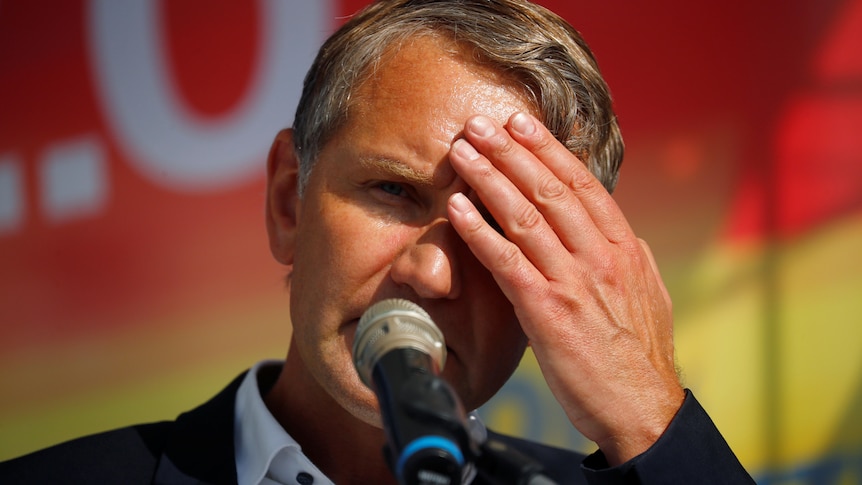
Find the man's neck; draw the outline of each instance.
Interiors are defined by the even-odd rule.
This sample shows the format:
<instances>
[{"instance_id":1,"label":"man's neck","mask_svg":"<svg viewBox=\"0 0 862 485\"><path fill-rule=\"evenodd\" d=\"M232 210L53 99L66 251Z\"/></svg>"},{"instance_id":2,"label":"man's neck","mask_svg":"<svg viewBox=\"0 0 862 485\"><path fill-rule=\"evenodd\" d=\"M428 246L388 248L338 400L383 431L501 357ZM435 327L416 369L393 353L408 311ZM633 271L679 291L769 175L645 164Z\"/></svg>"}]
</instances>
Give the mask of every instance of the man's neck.
<instances>
[{"instance_id":1,"label":"man's neck","mask_svg":"<svg viewBox=\"0 0 862 485\"><path fill-rule=\"evenodd\" d=\"M396 483L386 464L381 450L386 440L383 431L356 418L339 405L317 382L307 371L297 352L290 351L281 373L272 389L264 397L265 405L282 426L301 447L304 454L325 474L335 483Z\"/></svg>"}]
</instances>

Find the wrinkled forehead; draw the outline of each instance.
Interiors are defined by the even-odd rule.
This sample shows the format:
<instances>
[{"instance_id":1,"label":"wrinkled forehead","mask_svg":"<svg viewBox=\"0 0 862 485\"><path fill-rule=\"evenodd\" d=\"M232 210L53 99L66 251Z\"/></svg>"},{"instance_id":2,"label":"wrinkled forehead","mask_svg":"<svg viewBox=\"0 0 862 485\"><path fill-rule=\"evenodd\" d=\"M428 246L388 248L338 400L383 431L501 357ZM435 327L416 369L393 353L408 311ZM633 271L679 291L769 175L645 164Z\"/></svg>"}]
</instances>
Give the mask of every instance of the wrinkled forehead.
<instances>
[{"instance_id":1,"label":"wrinkled forehead","mask_svg":"<svg viewBox=\"0 0 862 485\"><path fill-rule=\"evenodd\" d=\"M440 46L433 38L424 38L401 44L356 91L347 121L329 143L335 152L349 153L350 157L343 157L343 162L366 160L376 162L367 165L382 168L401 167L405 169L392 171L403 175L406 169L422 176L404 177L414 181L424 180L425 185L436 187L448 186L456 177L447 159L453 142L463 136L464 123L475 114L486 115L503 125L516 111L530 111L531 106L517 90L507 83L501 83L500 77L480 66L465 62L462 55Z\"/></svg>"},{"instance_id":2,"label":"wrinkled forehead","mask_svg":"<svg viewBox=\"0 0 862 485\"><path fill-rule=\"evenodd\" d=\"M459 131L468 115L483 114L503 123L512 113L512 106L537 114L532 98L522 84L496 70L476 56L471 47L439 33L429 32L420 35L393 41L352 90L347 117L359 122L384 105L396 107L400 113L418 114L418 109L427 109L428 119L455 121ZM459 112L464 114L463 119L451 116Z\"/></svg>"}]
</instances>

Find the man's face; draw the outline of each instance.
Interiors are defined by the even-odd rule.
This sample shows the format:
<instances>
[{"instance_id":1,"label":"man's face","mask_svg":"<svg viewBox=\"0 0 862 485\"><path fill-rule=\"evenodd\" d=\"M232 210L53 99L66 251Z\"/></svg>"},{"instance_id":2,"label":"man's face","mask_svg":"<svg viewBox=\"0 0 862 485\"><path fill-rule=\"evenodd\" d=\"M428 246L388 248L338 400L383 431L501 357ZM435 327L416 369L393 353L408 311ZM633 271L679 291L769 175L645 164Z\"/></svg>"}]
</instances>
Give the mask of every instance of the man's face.
<instances>
[{"instance_id":1,"label":"man's face","mask_svg":"<svg viewBox=\"0 0 862 485\"><path fill-rule=\"evenodd\" d=\"M443 376L457 390L467 410L477 407L493 395L513 372L527 343L510 305L486 270L475 258L447 221L447 199L457 191L480 203L448 163L448 152L470 115L485 114L503 123L514 112L532 110L524 98L487 71L442 50L440 41L422 37L401 47L353 96L350 120L323 149L297 210L295 242L292 246L291 309L294 345L311 375L340 405L367 422L379 423L376 398L361 382L353 369L351 349L358 320L371 303L394 297L409 299L426 309L445 335L449 353Z\"/></svg>"}]
</instances>

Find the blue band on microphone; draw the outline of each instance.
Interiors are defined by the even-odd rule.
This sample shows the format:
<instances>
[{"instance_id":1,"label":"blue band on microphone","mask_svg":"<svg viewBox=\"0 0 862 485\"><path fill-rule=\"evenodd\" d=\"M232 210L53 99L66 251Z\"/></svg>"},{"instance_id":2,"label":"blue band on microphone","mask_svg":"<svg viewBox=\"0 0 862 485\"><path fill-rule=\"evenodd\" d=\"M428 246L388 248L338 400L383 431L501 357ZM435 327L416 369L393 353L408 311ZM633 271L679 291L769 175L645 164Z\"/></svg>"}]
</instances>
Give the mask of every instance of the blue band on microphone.
<instances>
[{"instance_id":1,"label":"blue band on microphone","mask_svg":"<svg viewBox=\"0 0 862 485\"><path fill-rule=\"evenodd\" d=\"M408 444L403 450L399 458L396 468L397 476L401 477L403 473L403 468L407 460L415 453L425 449L441 449L452 455L460 466L464 466L464 457L459 447L452 441L443 437L430 435L418 438Z\"/></svg>"}]
</instances>

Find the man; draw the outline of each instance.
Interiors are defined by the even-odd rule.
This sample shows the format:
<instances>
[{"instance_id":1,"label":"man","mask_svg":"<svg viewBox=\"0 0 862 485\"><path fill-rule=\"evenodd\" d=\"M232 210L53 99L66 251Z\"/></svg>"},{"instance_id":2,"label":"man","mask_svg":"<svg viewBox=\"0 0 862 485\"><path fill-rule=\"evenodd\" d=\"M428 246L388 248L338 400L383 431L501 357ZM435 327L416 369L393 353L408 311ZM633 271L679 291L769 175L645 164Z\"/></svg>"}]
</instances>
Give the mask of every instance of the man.
<instances>
[{"instance_id":1,"label":"man","mask_svg":"<svg viewBox=\"0 0 862 485\"><path fill-rule=\"evenodd\" d=\"M572 28L550 12L522 0L400 1L380 1L353 18L323 46L308 75L293 127L278 134L269 155L266 219L273 256L287 267L293 337L284 364L260 363L211 401L171 422L137 426L75 441L3 465L0 477L23 481L47 480L134 483L389 483L395 481L381 454L384 441L376 398L353 370L351 350L358 319L371 304L387 298L408 298L425 308L446 336L449 357L443 374L468 410L477 408L497 392L517 366L527 345L531 345L547 382L574 426L600 447L590 458L508 437L498 438L542 462L548 476L562 483L746 483L751 481L695 399L679 385L674 362L671 303L647 246L635 236L610 194L622 156L622 143L606 87L584 42Z\"/></svg>"}]
</instances>

